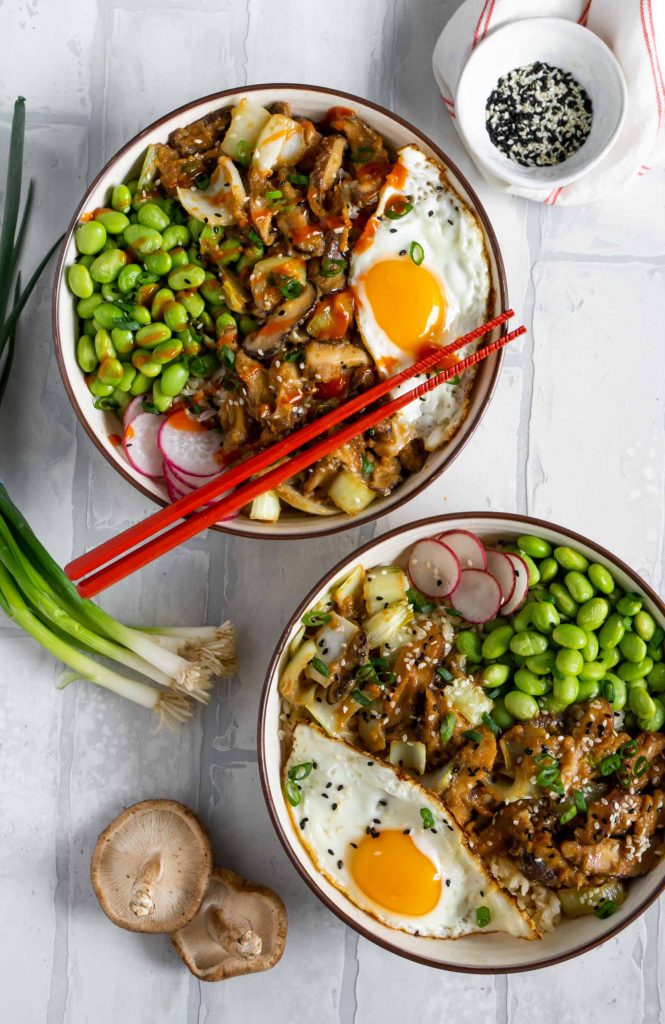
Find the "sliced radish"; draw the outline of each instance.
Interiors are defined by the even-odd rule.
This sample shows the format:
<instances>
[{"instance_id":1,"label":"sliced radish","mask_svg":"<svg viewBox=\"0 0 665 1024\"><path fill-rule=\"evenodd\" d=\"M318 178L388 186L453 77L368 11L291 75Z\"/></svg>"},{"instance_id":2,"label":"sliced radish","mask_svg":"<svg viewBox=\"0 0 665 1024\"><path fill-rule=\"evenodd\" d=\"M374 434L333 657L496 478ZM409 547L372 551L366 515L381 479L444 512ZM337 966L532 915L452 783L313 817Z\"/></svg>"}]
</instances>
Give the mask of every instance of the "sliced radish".
<instances>
[{"instance_id":1,"label":"sliced radish","mask_svg":"<svg viewBox=\"0 0 665 1024\"><path fill-rule=\"evenodd\" d=\"M520 556L508 552L505 556L510 562L513 568L514 580L514 590L510 598L501 609L502 615L510 615L519 608L526 598L528 591L528 569L526 564Z\"/></svg>"},{"instance_id":2,"label":"sliced radish","mask_svg":"<svg viewBox=\"0 0 665 1024\"><path fill-rule=\"evenodd\" d=\"M501 606L501 589L495 578L488 571L476 569L463 569L461 574L459 583L450 596L450 605L463 616L466 621L473 623L482 623L496 617Z\"/></svg>"},{"instance_id":3,"label":"sliced radish","mask_svg":"<svg viewBox=\"0 0 665 1024\"><path fill-rule=\"evenodd\" d=\"M132 466L141 474L153 478L157 478L163 476L163 462L157 441L159 433L165 421L165 416L141 412L125 427L123 440L124 448L127 457Z\"/></svg>"},{"instance_id":4,"label":"sliced radish","mask_svg":"<svg viewBox=\"0 0 665 1024\"><path fill-rule=\"evenodd\" d=\"M189 474L178 468L171 463L167 463L174 477L182 483L192 488L200 487L214 479L220 474L221 470L208 476L204 476Z\"/></svg>"},{"instance_id":5,"label":"sliced radish","mask_svg":"<svg viewBox=\"0 0 665 1024\"><path fill-rule=\"evenodd\" d=\"M123 418L123 428L126 429L129 425L139 414L143 412L143 406L144 396L137 396L130 402L125 410Z\"/></svg>"},{"instance_id":6,"label":"sliced radish","mask_svg":"<svg viewBox=\"0 0 665 1024\"><path fill-rule=\"evenodd\" d=\"M454 552L458 559L462 570L471 568L485 570L487 566L487 560L485 548L479 538L471 532L463 530L445 531L436 538L444 543Z\"/></svg>"},{"instance_id":7,"label":"sliced radish","mask_svg":"<svg viewBox=\"0 0 665 1024\"><path fill-rule=\"evenodd\" d=\"M511 598L514 592L516 579L514 566L510 559L506 554L491 550L487 552L487 569L490 573L497 581L501 590L502 600L502 608Z\"/></svg>"},{"instance_id":8,"label":"sliced radish","mask_svg":"<svg viewBox=\"0 0 665 1024\"><path fill-rule=\"evenodd\" d=\"M160 432L158 441L160 450L164 460L170 463L174 469L194 476L207 477L220 471L218 456L222 443L221 435L193 419L183 410L178 410L169 416L164 423Z\"/></svg>"},{"instance_id":9,"label":"sliced radish","mask_svg":"<svg viewBox=\"0 0 665 1024\"><path fill-rule=\"evenodd\" d=\"M413 585L426 596L437 598L448 596L458 584L460 576L460 566L457 556L447 545L435 539L426 539L415 544L409 557L408 572Z\"/></svg>"}]
</instances>

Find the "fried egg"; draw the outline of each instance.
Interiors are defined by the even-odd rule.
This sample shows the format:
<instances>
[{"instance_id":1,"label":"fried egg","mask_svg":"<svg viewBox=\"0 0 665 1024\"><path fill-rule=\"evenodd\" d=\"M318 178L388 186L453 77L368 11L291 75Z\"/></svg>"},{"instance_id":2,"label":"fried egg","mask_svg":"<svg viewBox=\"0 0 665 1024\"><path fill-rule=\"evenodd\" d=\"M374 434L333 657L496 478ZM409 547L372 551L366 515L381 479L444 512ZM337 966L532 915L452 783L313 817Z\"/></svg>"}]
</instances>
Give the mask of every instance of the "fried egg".
<instances>
[{"instance_id":1,"label":"fried egg","mask_svg":"<svg viewBox=\"0 0 665 1024\"><path fill-rule=\"evenodd\" d=\"M285 785L297 805L289 807L297 834L317 869L353 903L389 927L422 936L452 938L480 931L500 931L529 940L539 935L519 909L513 897L498 886L480 860L470 851L467 838L441 802L414 780L391 765L375 759L340 740L331 739L315 727L300 723L295 729L290 757L285 767Z\"/></svg>"},{"instance_id":2,"label":"fried egg","mask_svg":"<svg viewBox=\"0 0 665 1024\"><path fill-rule=\"evenodd\" d=\"M476 219L451 186L442 168L412 144L399 151L397 160L382 189L376 209L355 246L350 262L350 283L355 293L359 331L382 376L389 377L410 365L432 345L444 345L486 321L491 283L483 234ZM458 428L464 416L472 375L468 371L457 384L443 384L398 414L411 426L412 433L422 438L428 451L438 448ZM411 380L393 393L413 388ZM472 351L473 345L460 353L460 358Z\"/></svg>"}]
</instances>

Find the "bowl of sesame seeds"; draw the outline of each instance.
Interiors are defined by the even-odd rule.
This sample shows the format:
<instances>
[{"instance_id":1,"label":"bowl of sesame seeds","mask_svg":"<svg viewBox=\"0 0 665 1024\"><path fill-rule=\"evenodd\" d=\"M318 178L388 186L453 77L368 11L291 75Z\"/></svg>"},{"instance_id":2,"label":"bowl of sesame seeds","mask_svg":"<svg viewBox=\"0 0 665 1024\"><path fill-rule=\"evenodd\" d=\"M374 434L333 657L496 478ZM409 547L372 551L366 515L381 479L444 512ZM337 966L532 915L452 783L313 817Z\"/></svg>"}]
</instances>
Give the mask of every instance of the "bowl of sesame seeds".
<instances>
[{"instance_id":1,"label":"bowl of sesame seeds","mask_svg":"<svg viewBox=\"0 0 665 1024\"><path fill-rule=\"evenodd\" d=\"M598 36L573 21L555 18L530 18L500 27L472 51L460 78L456 102L458 126L466 145L480 164L496 178L522 188L542 189L563 186L583 176L606 156L618 136L626 114L627 94L624 74L614 54Z\"/></svg>"}]
</instances>

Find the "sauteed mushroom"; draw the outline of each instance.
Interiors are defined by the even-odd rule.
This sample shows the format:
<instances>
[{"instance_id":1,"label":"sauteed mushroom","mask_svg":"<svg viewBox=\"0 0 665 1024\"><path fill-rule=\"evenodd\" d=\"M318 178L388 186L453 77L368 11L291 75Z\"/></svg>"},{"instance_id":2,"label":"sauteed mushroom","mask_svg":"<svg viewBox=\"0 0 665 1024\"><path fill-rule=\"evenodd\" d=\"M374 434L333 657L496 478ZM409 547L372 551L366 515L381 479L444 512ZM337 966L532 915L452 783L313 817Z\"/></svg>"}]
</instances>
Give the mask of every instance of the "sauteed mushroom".
<instances>
[{"instance_id":1,"label":"sauteed mushroom","mask_svg":"<svg viewBox=\"0 0 665 1024\"><path fill-rule=\"evenodd\" d=\"M282 346L285 336L302 322L313 306L316 299L316 289L308 282L297 296L284 302L278 308L259 330L247 336L242 343L246 352L252 356L265 357L272 356Z\"/></svg>"}]
</instances>

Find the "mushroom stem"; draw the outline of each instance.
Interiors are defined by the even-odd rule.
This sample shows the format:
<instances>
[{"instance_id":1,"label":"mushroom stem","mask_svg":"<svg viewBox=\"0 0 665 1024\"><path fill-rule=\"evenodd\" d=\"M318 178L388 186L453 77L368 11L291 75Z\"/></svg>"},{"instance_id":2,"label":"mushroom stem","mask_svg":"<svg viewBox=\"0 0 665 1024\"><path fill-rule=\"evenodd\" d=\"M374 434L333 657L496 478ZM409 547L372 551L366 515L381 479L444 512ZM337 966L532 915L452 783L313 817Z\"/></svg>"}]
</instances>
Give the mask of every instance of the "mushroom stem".
<instances>
[{"instance_id":1,"label":"mushroom stem","mask_svg":"<svg viewBox=\"0 0 665 1024\"><path fill-rule=\"evenodd\" d=\"M163 869L163 858L160 852L144 860L139 873L135 880L129 900L129 908L136 917L143 917L151 915L155 909L155 905L150 887L160 880Z\"/></svg>"},{"instance_id":2,"label":"mushroom stem","mask_svg":"<svg viewBox=\"0 0 665 1024\"><path fill-rule=\"evenodd\" d=\"M206 916L206 926L210 937L229 953L244 958L251 958L259 956L262 951L262 938L252 930L250 921L246 918L229 921L219 907L210 907Z\"/></svg>"}]
</instances>

